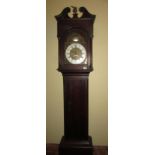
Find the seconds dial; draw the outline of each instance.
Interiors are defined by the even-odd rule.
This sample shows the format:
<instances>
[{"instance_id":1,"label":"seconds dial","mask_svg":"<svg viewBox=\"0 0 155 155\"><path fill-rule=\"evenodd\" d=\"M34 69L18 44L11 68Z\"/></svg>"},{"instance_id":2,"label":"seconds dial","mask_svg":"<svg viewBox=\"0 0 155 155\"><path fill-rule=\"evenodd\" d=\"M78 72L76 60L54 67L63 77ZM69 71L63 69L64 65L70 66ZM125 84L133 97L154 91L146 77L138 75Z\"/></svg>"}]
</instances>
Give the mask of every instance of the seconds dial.
<instances>
[{"instance_id":1,"label":"seconds dial","mask_svg":"<svg viewBox=\"0 0 155 155\"><path fill-rule=\"evenodd\" d=\"M65 53L66 58L70 63L75 64L79 64L83 63L86 58L86 50L84 46L78 43L73 43L69 45L66 50Z\"/></svg>"}]
</instances>

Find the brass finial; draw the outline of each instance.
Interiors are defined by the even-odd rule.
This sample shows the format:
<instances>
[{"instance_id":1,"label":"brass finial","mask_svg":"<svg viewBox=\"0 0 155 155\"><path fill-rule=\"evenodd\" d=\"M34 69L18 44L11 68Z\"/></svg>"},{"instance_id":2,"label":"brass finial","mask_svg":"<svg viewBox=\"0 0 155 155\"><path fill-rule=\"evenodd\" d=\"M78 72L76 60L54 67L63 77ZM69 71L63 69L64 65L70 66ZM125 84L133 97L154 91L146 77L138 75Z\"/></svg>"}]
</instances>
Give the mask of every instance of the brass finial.
<instances>
[{"instance_id":1,"label":"brass finial","mask_svg":"<svg viewBox=\"0 0 155 155\"><path fill-rule=\"evenodd\" d=\"M77 7L73 6L71 6L73 9L73 18L77 18L78 16L77 11Z\"/></svg>"}]
</instances>

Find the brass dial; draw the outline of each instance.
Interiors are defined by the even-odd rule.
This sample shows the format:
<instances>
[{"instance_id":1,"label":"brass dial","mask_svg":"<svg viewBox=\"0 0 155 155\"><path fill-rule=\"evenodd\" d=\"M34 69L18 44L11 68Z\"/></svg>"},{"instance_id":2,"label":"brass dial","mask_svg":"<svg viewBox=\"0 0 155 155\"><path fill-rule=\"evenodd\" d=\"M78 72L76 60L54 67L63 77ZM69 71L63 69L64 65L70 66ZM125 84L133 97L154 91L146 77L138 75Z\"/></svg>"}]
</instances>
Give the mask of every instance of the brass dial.
<instances>
[{"instance_id":1,"label":"brass dial","mask_svg":"<svg viewBox=\"0 0 155 155\"><path fill-rule=\"evenodd\" d=\"M86 58L86 50L84 46L82 44L78 43L74 43L70 44L66 49L65 54L67 60L72 64L79 64L83 63Z\"/></svg>"}]
</instances>

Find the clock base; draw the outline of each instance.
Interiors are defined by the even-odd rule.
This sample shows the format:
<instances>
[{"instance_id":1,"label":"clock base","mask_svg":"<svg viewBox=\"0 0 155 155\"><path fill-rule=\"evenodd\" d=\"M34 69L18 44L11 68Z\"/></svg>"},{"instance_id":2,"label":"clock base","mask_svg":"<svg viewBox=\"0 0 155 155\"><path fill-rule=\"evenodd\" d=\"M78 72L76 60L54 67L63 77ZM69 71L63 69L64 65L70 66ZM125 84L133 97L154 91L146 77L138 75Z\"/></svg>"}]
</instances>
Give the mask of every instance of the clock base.
<instances>
[{"instance_id":1,"label":"clock base","mask_svg":"<svg viewBox=\"0 0 155 155\"><path fill-rule=\"evenodd\" d=\"M65 137L62 137L62 139L59 146L59 155L93 155L93 150L92 139L89 135L88 140L75 140L65 139Z\"/></svg>"}]
</instances>

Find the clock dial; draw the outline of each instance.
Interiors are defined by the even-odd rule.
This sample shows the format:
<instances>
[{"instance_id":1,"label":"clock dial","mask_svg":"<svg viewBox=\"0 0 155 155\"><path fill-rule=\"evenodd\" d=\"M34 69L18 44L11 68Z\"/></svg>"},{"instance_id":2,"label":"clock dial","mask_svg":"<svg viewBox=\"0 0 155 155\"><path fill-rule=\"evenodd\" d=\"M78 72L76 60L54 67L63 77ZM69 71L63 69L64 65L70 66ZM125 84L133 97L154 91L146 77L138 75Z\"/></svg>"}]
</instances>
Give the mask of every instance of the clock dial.
<instances>
[{"instance_id":1,"label":"clock dial","mask_svg":"<svg viewBox=\"0 0 155 155\"><path fill-rule=\"evenodd\" d=\"M69 45L66 50L65 55L67 60L72 64L79 64L83 63L86 58L86 50L84 46L78 43L73 43Z\"/></svg>"}]
</instances>

